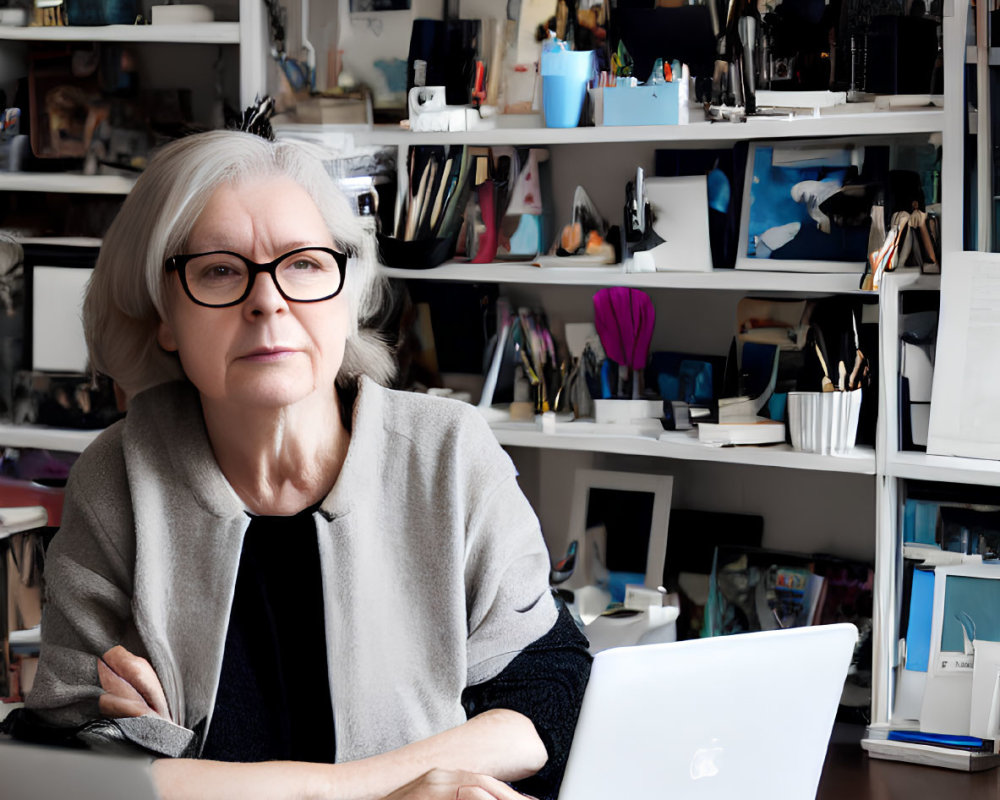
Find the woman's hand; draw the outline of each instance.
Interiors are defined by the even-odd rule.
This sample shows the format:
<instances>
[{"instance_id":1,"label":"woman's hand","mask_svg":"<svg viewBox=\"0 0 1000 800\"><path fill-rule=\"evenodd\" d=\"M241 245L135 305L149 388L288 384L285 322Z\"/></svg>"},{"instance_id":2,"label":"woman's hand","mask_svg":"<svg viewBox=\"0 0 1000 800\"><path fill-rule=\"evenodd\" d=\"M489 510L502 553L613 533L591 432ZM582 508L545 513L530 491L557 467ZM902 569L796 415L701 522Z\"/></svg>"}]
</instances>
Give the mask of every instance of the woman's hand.
<instances>
[{"instance_id":1,"label":"woman's hand","mask_svg":"<svg viewBox=\"0 0 1000 800\"><path fill-rule=\"evenodd\" d=\"M525 796L517 792L505 783L489 776L458 770L433 769L388 795L384 800L525 800Z\"/></svg>"},{"instance_id":2,"label":"woman's hand","mask_svg":"<svg viewBox=\"0 0 1000 800\"><path fill-rule=\"evenodd\" d=\"M101 685L105 692L99 699L99 709L104 716L113 718L142 716L151 714L166 719L170 719L165 695L157 675L147 660L135 655L120 645L108 650L98 661L98 671Z\"/></svg>"}]
</instances>

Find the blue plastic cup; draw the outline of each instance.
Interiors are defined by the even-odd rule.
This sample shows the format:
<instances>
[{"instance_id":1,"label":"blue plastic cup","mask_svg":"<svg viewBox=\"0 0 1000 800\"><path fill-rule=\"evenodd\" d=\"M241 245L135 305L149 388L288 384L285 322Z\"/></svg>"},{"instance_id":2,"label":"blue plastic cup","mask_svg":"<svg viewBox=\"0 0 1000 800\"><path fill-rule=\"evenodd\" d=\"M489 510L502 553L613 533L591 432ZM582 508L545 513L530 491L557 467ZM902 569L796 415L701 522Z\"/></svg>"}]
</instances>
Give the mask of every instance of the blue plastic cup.
<instances>
[{"instance_id":1,"label":"blue plastic cup","mask_svg":"<svg viewBox=\"0 0 1000 800\"><path fill-rule=\"evenodd\" d=\"M545 122L548 127L574 127L578 124L588 84L593 74L593 51L571 51L554 49L543 53L541 61L541 73L543 81L543 107Z\"/></svg>"}]
</instances>

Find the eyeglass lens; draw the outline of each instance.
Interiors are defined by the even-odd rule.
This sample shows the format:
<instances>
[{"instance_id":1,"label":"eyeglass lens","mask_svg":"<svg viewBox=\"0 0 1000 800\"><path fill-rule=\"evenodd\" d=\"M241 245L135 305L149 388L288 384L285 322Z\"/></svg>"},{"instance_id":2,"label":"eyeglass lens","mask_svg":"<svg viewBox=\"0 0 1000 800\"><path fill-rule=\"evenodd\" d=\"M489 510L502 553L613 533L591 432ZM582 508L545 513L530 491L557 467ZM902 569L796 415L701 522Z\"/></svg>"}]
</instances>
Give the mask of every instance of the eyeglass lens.
<instances>
[{"instance_id":1,"label":"eyeglass lens","mask_svg":"<svg viewBox=\"0 0 1000 800\"><path fill-rule=\"evenodd\" d=\"M309 301L328 297L340 291L343 276L337 261L331 253L320 250L302 250L288 255L276 265L273 274L278 287L287 298L294 301ZM252 271L244 261L232 254L210 253L190 258L185 267L187 288L196 301L211 305L224 305L237 301L246 293Z\"/></svg>"}]
</instances>

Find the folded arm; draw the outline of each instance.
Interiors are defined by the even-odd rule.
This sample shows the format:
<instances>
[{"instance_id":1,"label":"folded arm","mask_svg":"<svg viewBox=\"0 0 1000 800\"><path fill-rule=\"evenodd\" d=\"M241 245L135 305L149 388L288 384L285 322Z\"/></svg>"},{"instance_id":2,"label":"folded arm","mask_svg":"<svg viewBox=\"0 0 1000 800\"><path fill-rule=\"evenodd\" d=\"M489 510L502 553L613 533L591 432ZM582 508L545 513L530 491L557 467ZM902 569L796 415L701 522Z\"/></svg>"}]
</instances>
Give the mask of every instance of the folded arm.
<instances>
[{"instance_id":1,"label":"folded arm","mask_svg":"<svg viewBox=\"0 0 1000 800\"><path fill-rule=\"evenodd\" d=\"M479 714L460 726L384 754L341 764L316 764L300 762L270 762L243 764L187 759L162 759L153 764L154 781L163 800L238 798L242 800L272 800L310 798L333 800L371 800L393 795L395 799L429 800L482 799L511 800L522 797L502 781L515 781L532 775L546 762L546 750L528 717L514 711L498 709Z\"/></svg>"}]
</instances>

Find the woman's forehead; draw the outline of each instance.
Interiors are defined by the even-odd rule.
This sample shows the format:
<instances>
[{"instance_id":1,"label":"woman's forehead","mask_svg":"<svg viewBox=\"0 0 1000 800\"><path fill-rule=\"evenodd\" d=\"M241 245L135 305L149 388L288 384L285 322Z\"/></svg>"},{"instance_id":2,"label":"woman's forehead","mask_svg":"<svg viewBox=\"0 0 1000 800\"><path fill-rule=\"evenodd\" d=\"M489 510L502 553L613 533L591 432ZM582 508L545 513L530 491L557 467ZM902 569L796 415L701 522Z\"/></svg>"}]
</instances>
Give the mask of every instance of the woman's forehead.
<instances>
[{"instance_id":1,"label":"woman's forehead","mask_svg":"<svg viewBox=\"0 0 1000 800\"><path fill-rule=\"evenodd\" d=\"M285 176L270 176L221 185L214 190L195 222L188 236L188 246L233 249L259 244L312 243L329 243L331 239L325 219L310 195L300 184Z\"/></svg>"}]
</instances>

